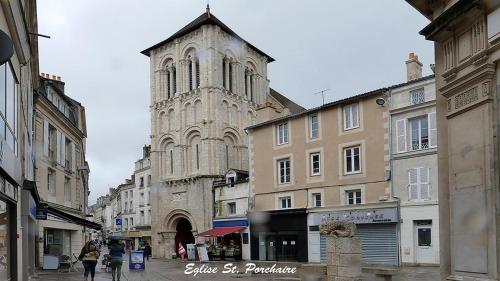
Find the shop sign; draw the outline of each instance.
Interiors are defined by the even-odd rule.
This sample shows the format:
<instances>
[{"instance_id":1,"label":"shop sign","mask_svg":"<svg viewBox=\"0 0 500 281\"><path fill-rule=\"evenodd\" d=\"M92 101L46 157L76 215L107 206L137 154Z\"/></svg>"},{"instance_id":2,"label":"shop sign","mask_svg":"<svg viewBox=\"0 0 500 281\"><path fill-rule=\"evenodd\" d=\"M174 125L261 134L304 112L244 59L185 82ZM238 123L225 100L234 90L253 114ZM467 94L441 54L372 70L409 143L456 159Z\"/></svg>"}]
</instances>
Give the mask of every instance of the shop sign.
<instances>
[{"instance_id":1,"label":"shop sign","mask_svg":"<svg viewBox=\"0 0 500 281\"><path fill-rule=\"evenodd\" d=\"M39 220L47 220L48 213L46 208L37 208L36 213L36 219Z\"/></svg>"},{"instance_id":2,"label":"shop sign","mask_svg":"<svg viewBox=\"0 0 500 281\"><path fill-rule=\"evenodd\" d=\"M1 186L0 188L3 193L8 197L16 201L17 201L17 193L18 189L17 186L12 185L11 183L3 178L1 178L0 181L2 182L0 185Z\"/></svg>"},{"instance_id":3,"label":"shop sign","mask_svg":"<svg viewBox=\"0 0 500 281\"><path fill-rule=\"evenodd\" d=\"M144 252L142 251L132 251L131 253L130 251L129 264L129 269L132 270L143 270L145 269L144 256Z\"/></svg>"},{"instance_id":4,"label":"shop sign","mask_svg":"<svg viewBox=\"0 0 500 281\"><path fill-rule=\"evenodd\" d=\"M398 222L398 214L396 208L387 208L385 209L376 209L358 210L346 211L331 213L325 213L319 214L315 219L318 225L322 222L333 221L350 221L356 224L386 223L393 223Z\"/></svg>"}]
</instances>

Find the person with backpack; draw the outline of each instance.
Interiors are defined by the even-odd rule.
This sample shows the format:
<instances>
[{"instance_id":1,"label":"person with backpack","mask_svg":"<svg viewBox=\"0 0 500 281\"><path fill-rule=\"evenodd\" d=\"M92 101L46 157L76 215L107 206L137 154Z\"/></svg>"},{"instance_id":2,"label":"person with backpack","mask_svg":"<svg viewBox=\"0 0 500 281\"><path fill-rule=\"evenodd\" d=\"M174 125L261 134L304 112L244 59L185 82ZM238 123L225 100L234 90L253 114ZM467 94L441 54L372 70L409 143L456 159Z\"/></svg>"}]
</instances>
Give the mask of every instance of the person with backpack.
<instances>
[{"instance_id":1,"label":"person with backpack","mask_svg":"<svg viewBox=\"0 0 500 281\"><path fill-rule=\"evenodd\" d=\"M84 281L88 281L89 272L91 276L91 281L94 281L95 271L95 270L100 253L98 247L91 241L87 241L84 245L81 251L79 258L82 262L85 270L84 271Z\"/></svg>"},{"instance_id":2,"label":"person with backpack","mask_svg":"<svg viewBox=\"0 0 500 281\"><path fill-rule=\"evenodd\" d=\"M123 261L123 254L125 254L125 251L123 245L119 243L119 241L115 239L111 239L109 243L109 255L111 256L110 260L110 264L112 272L112 280L115 281L120 281L121 273L121 269ZM116 280L115 278L116 275Z\"/></svg>"}]
</instances>

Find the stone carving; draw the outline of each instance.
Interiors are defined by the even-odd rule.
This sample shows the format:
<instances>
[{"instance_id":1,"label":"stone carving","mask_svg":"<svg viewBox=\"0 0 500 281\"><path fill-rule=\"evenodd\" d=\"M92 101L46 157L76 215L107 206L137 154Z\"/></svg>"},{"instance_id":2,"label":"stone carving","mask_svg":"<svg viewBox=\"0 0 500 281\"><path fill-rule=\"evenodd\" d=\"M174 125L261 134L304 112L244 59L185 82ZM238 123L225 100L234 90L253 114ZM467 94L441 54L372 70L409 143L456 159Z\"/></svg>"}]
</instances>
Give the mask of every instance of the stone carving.
<instances>
[{"instance_id":1,"label":"stone carving","mask_svg":"<svg viewBox=\"0 0 500 281\"><path fill-rule=\"evenodd\" d=\"M460 94L455 97L455 109L459 109L460 108L476 101L479 99L477 88L478 87L474 87Z\"/></svg>"},{"instance_id":2,"label":"stone carving","mask_svg":"<svg viewBox=\"0 0 500 281\"><path fill-rule=\"evenodd\" d=\"M353 222L345 221L328 221L326 222L322 222L320 225L320 234L325 235L332 235L336 237L354 237L356 231L356 227L354 223Z\"/></svg>"}]
</instances>

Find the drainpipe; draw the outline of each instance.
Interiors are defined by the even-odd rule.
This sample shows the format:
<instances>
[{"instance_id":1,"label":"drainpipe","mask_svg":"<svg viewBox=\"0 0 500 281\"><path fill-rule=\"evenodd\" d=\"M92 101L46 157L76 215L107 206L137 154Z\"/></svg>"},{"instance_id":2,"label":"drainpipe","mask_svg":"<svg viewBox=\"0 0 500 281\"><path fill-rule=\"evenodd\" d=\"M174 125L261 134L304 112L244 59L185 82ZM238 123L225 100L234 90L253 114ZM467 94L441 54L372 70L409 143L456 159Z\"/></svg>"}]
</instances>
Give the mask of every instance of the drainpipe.
<instances>
[{"instance_id":1,"label":"drainpipe","mask_svg":"<svg viewBox=\"0 0 500 281\"><path fill-rule=\"evenodd\" d=\"M392 89L389 89L385 94L388 100L388 117L389 127L388 125L389 133L389 139L388 137L389 145L389 151L390 185L390 195L391 199L396 199L397 203L397 217L399 221L397 225L397 230L399 243L398 260L398 265L401 265L402 254L401 241L401 216L400 205L401 201L400 198L394 195L393 172L393 147L392 114L391 110L392 106Z\"/></svg>"}]
</instances>

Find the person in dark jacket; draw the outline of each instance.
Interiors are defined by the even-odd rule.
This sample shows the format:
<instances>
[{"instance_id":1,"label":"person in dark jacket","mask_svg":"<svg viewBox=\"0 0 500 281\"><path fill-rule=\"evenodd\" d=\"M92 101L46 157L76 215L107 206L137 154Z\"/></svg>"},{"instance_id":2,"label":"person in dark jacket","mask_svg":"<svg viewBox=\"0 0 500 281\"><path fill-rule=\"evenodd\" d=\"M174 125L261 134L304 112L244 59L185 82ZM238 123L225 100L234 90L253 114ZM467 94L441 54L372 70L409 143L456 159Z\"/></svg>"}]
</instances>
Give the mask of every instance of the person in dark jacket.
<instances>
[{"instance_id":1,"label":"person in dark jacket","mask_svg":"<svg viewBox=\"0 0 500 281\"><path fill-rule=\"evenodd\" d=\"M146 258L148 262L151 255L152 249L149 243L146 243L146 244L144 248L144 254L146 257Z\"/></svg>"},{"instance_id":2,"label":"person in dark jacket","mask_svg":"<svg viewBox=\"0 0 500 281\"><path fill-rule=\"evenodd\" d=\"M112 239L114 240L110 240L109 247L109 255L111 256L110 261L111 259L110 264L112 271L112 280L115 281L120 281L121 273L121 269L123 261L123 255L125 252L123 245L118 242L120 241Z\"/></svg>"}]
</instances>

